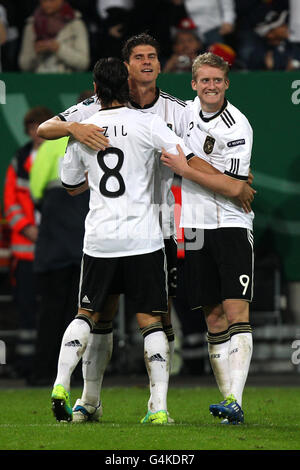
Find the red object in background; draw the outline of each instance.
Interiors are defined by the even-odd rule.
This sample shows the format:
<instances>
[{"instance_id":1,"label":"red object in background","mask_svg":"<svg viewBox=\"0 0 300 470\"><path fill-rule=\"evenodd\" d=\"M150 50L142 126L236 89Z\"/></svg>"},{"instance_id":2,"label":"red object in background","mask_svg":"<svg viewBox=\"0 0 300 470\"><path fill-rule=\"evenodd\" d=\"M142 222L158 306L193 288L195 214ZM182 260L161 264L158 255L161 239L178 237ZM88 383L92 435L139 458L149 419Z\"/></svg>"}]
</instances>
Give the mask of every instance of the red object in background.
<instances>
[{"instance_id":1,"label":"red object in background","mask_svg":"<svg viewBox=\"0 0 300 470\"><path fill-rule=\"evenodd\" d=\"M182 199L181 198L181 186L174 183L171 189L175 199L174 216L176 230L177 242L177 257L180 258L184 258L185 256L184 243L184 229L179 226L180 222L181 210Z\"/></svg>"},{"instance_id":2,"label":"red object in background","mask_svg":"<svg viewBox=\"0 0 300 470\"><path fill-rule=\"evenodd\" d=\"M34 257L34 243L22 234L22 230L28 225L35 225L35 211L33 202L29 187L29 174L33 162L31 152L32 144L28 143L18 151L18 164L16 169L15 164L11 163L8 167L5 180L4 189L4 214L10 229L10 248L15 259L19 259L33 261Z\"/></svg>"},{"instance_id":3,"label":"red object in background","mask_svg":"<svg viewBox=\"0 0 300 470\"><path fill-rule=\"evenodd\" d=\"M10 236L10 229L8 223L3 217L0 208L0 272L7 271L9 271L11 262Z\"/></svg>"},{"instance_id":4,"label":"red object in background","mask_svg":"<svg viewBox=\"0 0 300 470\"><path fill-rule=\"evenodd\" d=\"M229 63L229 65L233 65L234 62L236 57L236 52L229 46L225 44L221 43L213 43L208 49L208 51L223 58L223 59Z\"/></svg>"},{"instance_id":5,"label":"red object in background","mask_svg":"<svg viewBox=\"0 0 300 470\"><path fill-rule=\"evenodd\" d=\"M182 18L178 24L177 28L179 29L186 30L195 30L196 28L196 26L192 19L188 17L184 18Z\"/></svg>"}]
</instances>

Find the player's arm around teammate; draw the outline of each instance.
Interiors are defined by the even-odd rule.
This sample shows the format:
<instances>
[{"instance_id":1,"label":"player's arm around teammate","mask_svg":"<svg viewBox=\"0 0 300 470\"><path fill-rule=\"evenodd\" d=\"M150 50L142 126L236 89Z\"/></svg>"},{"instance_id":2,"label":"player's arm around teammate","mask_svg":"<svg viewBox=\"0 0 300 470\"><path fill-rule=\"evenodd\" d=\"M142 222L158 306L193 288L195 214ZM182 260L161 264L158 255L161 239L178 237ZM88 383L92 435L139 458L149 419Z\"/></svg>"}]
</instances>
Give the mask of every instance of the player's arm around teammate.
<instances>
[{"instance_id":1,"label":"player's arm around teammate","mask_svg":"<svg viewBox=\"0 0 300 470\"><path fill-rule=\"evenodd\" d=\"M237 198L246 213L251 211L251 204L257 191L249 185L248 181L235 179L222 173L202 159L194 155L188 160L179 145L177 145L178 155L171 154L163 151L161 159L164 164L170 168L177 174L211 190L230 198Z\"/></svg>"},{"instance_id":2,"label":"player's arm around teammate","mask_svg":"<svg viewBox=\"0 0 300 470\"><path fill-rule=\"evenodd\" d=\"M104 150L108 145L108 139L103 134L104 130L93 124L87 124L76 122L61 121L60 117L56 116L46 121L39 126L38 135L48 140L52 140L67 136L73 136L78 141L96 150Z\"/></svg>"}]
</instances>

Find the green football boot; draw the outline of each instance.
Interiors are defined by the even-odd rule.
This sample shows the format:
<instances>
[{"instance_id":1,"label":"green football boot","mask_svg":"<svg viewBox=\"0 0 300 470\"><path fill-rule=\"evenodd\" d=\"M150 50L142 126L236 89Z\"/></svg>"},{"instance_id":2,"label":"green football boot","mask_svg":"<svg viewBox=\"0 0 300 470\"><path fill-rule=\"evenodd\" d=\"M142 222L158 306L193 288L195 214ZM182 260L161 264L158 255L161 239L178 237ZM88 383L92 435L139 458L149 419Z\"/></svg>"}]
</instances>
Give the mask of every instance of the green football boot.
<instances>
[{"instance_id":1,"label":"green football boot","mask_svg":"<svg viewBox=\"0 0 300 470\"><path fill-rule=\"evenodd\" d=\"M73 413L70 401L70 395L65 389L62 385L56 385L53 389L51 396L52 408L55 417L57 421L64 421L68 422L72 421L72 417Z\"/></svg>"},{"instance_id":2,"label":"green football boot","mask_svg":"<svg viewBox=\"0 0 300 470\"><path fill-rule=\"evenodd\" d=\"M146 415L141 421L142 424L148 423L153 424L167 424L168 422L168 415L166 411L164 410L160 410L160 411L153 413L150 411L148 411Z\"/></svg>"}]
</instances>

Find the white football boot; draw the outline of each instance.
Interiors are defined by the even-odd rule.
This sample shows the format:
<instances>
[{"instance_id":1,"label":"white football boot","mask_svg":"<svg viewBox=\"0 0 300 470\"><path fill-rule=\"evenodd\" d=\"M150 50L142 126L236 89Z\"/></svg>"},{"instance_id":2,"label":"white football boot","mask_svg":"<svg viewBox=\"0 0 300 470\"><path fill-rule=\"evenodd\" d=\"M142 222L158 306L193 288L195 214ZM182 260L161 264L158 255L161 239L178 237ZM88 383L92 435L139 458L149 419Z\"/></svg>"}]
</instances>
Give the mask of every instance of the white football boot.
<instances>
[{"instance_id":1,"label":"white football boot","mask_svg":"<svg viewBox=\"0 0 300 470\"><path fill-rule=\"evenodd\" d=\"M73 422L99 422L99 421L103 414L103 409L101 401L99 402L98 406L94 406L83 402L81 399L77 399L77 400L73 408Z\"/></svg>"}]
</instances>

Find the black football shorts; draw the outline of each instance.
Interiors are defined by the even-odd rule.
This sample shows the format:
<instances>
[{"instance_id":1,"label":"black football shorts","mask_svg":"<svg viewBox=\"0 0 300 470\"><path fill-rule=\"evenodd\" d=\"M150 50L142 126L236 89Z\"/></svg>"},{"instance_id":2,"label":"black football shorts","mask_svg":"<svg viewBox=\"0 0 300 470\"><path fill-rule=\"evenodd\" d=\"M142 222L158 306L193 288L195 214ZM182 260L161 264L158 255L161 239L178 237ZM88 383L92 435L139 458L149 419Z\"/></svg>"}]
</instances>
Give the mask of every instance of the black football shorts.
<instances>
[{"instance_id":1,"label":"black football shorts","mask_svg":"<svg viewBox=\"0 0 300 470\"><path fill-rule=\"evenodd\" d=\"M165 250L162 249L151 253L114 258L100 258L92 257L86 254L83 255L81 269L81 277L79 289L79 307L94 312L101 312L109 295L125 293L125 306L126 312L133 313L143 313L162 314L167 312L168 308L168 294Z\"/></svg>"},{"instance_id":2,"label":"black football shorts","mask_svg":"<svg viewBox=\"0 0 300 470\"><path fill-rule=\"evenodd\" d=\"M245 228L233 227L226 228L198 230L200 231L198 239L202 237L203 243L201 248L192 249L191 237L188 233L188 244L189 248L185 252L185 259L182 264L182 268L178 274L178 282L182 282L188 296L189 304L192 309L219 304L224 300L229 299L240 299L251 302L253 294L253 274L254 266L253 243L253 234L251 230ZM185 231L196 229L185 229Z\"/></svg>"}]
</instances>

